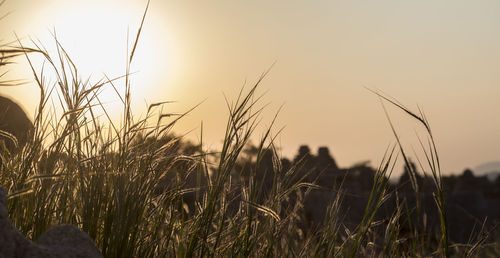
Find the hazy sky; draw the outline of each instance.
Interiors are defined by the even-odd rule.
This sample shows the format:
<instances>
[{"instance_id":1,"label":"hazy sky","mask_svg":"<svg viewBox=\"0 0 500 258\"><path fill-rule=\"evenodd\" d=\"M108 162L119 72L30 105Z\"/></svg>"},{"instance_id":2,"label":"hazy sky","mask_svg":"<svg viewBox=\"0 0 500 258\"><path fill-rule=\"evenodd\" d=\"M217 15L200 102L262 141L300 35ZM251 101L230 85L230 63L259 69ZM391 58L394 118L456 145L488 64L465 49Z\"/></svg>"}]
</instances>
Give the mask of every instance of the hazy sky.
<instances>
[{"instance_id":1,"label":"hazy sky","mask_svg":"<svg viewBox=\"0 0 500 258\"><path fill-rule=\"evenodd\" d=\"M133 78L136 113L143 114L146 104L163 100L177 100L176 104L166 107L173 112L181 112L204 100L206 101L177 127L177 132L184 133L194 129L189 135L192 139L198 139L200 121L204 123L204 136L212 146L217 146L222 138L227 114L223 93L233 99L244 83L251 84L276 61L275 65L261 86L261 92L267 91L262 104L271 103L266 109L263 125L267 125L278 108L284 104L276 129L286 126L279 139L284 156L292 157L301 144L309 144L315 153L318 146L327 145L341 167L372 159L372 165L377 165L387 147L394 139L378 99L363 87L380 89L412 108L423 107L434 131L442 161L443 172L461 172L465 168L500 159L500 34L500 1L402 1L398 0L384 1L183 1L152 0L133 69L138 72ZM91 0L81 1L57 0L9 0L0 10L13 12L2 21L2 39L14 39L13 32L24 38L30 36L40 39L47 46L54 45L49 32L55 27L58 37L83 71L99 79L104 72L111 76L124 74L127 27L133 35L139 24L146 1ZM415 135L418 124L392 109L391 114L407 148L419 148ZM0 94L9 95L20 101L32 115L38 92L35 87L27 85L13 90L0 87ZM10 76L28 78L30 74L21 67L12 67ZM119 101L110 95L107 100L112 111Z\"/></svg>"}]
</instances>

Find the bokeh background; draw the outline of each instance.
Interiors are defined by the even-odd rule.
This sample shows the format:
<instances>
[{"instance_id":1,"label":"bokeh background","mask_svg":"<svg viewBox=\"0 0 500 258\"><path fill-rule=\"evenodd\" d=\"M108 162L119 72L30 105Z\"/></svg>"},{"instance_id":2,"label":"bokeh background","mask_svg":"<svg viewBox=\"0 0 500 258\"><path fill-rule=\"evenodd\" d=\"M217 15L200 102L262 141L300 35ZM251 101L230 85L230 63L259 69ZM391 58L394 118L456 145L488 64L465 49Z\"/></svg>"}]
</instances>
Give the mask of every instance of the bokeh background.
<instances>
[{"instance_id":1,"label":"bokeh background","mask_svg":"<svg viewBox=\"0 0 500 258\"><path fill-rule=\"evenodd\" d=\"M220 144L228 113L224 97L234 98L245 84L249 87L274 63L260 89L265 93L262 104L269 103L264 112L262 127L267 126L280 106L284 105L276 124L276 130L286 127L277 139L284 156L293 157L300 145L307 144L314 150L321 146L328 146L340 167L368 160L376 167L387 147L395 141L378 98L365 88L380 89L416 111L419 105L425 112L435 133L444 174L461 172L467 167L473 168L487 162L499 160L500 146L500 71L500 2L451 0L443 1L284 1L172 1L152 0L132 69L135 73L132 78L135 115L144 115L147 104L167 100L177 102L164 107L166 112L180 113L199 103L204 102L177 126L176 132L196 141L200 138L200 125L203 120L203 138L208 147L216 149ZM124 74L128 41L132 42L146 4L145 0L95 0L79 1L57 0L9 0L2 6L1 12L10 14L3 19L0 34L4 43L19 38L23 44L30 45L30 38L43 44L50 50L54 49L53 31L80 69L83 78L100 79L105 72L110 78ZM406 147L420 148L415 133L420 130L416 123L396 110L388 109ZM36 107L38 91L34 85L28 84L14 88L0 88L0 94L15 98L32 116ZM120 117L120 102L109 88L102 93L107 107L116 120ZM11 67L8 77L32 80L32 74L21 58L19 64Z\"/></svg>"}]
</instances>

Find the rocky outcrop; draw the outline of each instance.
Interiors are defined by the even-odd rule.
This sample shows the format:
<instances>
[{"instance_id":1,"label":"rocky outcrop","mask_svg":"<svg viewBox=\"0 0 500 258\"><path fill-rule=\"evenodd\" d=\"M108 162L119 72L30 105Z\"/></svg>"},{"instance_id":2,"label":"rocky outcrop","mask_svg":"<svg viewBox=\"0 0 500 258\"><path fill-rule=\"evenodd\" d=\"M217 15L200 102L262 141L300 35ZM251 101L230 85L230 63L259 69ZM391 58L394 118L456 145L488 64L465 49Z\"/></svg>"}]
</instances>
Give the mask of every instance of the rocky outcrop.
<instances>
[{"instance_id":1,"label":"rocky outcrop","mask_svg":"<svg viewBox=\"0 0 500 258\"><path fill-rule=\"evenodd\" d=\"M0 134L0 142L3 142L6 146L10 153L17 148L16 147L24 145L32 133L34 129L33 124L24 111L19 105L10 99L5 97L0 96L0 131L8 133L8 134L4 134ZM9 134L14 136L16 138L14 139L8 135Z\"/></svg>"},{"instance_id":2,"label":"rocky outcrop","mask_svg":"<svg viewBox=\"0 0 500 258\"><path fill-rule=\"evenodd\" d=\"M97 257L103 257L98 249L90 237L75 226L71 225L66 225L56 226L46 232L38 238L36 242L32 242L27 239L13 226L8 217L6 202L6 191L0 187L0 258L7 257L38 257L47 258L72 257L76 258Z\"/></svg>"}]
</instances>

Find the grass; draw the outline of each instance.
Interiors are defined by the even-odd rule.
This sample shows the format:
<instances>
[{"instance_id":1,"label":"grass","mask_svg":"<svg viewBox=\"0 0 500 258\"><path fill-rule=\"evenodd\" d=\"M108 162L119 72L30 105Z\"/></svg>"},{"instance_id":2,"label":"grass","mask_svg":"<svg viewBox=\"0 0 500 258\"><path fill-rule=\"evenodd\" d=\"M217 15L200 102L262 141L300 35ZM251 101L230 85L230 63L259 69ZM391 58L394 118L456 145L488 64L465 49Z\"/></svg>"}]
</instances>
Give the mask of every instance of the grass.
<instances>
[{"instance_id":1,"label":"grass","mask_svg":"<svg viewBox=\"0 0 500 258\"><path fill-rule=\"evenodd\" d=\"M428 141L422 141L425 157L419 167L433 177L435 204L438 208L440 226L439 236L432 242L411 223L412 212L389 186L388 179L398 158L402 157L411 175L413 188L418 197L419 190L415 180L415 171L389 118L397 144L388 150L377 170L361 223L352 231L343 224L342 204L343 200L342 187L337 189L337 194L329 206L325 220L318 230L303 230L303 202L307 195L317 187L313 182L306 182L301 161L287 168L283 167L275 146L272 126L267 130L255 149L255 155L250 167L243 166L244 153L259 121L262 108L257 90L265 74L247 91L242 90L234 102L227 100L229 113L222 149L216 154L204 152L203 140L198 144L187 144L183 139L172 134L172 128L185 114L172 118L170 114L158 113L159 107L166 103L151 104L144 119L135 119L131 106L129 71L139 40L145 13L130 54L125 77L112 79L106 78L95 84L82 80L77 68L68 54L55 38L58 53L53 57L39 45L29 48L24 46L4 53L26 56L40 92L40 100L34 122L35 130L30 141L19 151L6 158L0 176L0 185L8 189L8 210L12 221L23 234L34 240L55 224L74 224L89 234L106 257L154 257L231 256L238 257L259 256L308 256L321 257L344 256L354 257L363 256L405 257L465 255L470 256L478 255L487 237L479 238L460 249L452 249L448 236L445 194L441 181L441 170L435 141L428 122L422 113L416 114L396 101L379 92L374 92L381 100L404 111L426 129ZM123 117L120 125L113 123L99 97L102 87L113 87L122 101ZM385 222L375 220L377 212L390 198L396 198L397 208ZM43 55L46 66L38 71L31 62L30 55ZM258 179L265 167L264 176L273 182L268 192L263 191L263 181ZM52 98L58 100L60 113L49 105ZM49 83L46 70L55 75L55 83ZM410 232L402 233L404 220L410 224ZM116 84L124 81L124 91L120 92ZM272 166L266 166L265 157L272 159ZM97 116L104 113L104 122Z\"/></svg>"}]
</instances>

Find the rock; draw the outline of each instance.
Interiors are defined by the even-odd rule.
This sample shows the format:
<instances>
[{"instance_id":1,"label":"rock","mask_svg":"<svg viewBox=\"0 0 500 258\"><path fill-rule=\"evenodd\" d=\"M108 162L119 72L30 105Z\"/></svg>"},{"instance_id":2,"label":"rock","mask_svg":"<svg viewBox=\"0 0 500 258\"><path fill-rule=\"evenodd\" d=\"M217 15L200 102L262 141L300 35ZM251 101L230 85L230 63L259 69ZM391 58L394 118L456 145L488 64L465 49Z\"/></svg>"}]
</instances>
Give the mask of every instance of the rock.
<instances>
[{"instance_id":1,"label":"rock","mask_svg":"<svg viewBox=\"0 0 500 258\"><path fill-rule=\"evenodd\" d=\"M7 257L40 257L44 258L73 257L77 258L96 257L103 257L99 250L89 236L75 226L71 225L66 225L56 226L44 233L36 242L32 242L25 238L11 223L8 217L6 202L6 191L0 187L0 258Z\"/></svg>"},{"instance_id":2,"label":"rock","mask_svg":"<svg viewBox=\"0 0 500 258\"><path fill-rule=\"evenodd\" d=\"M34 130L33 124L24 111L21 106L16 103L10 99L5 97L0 96L0 130L8 133L14 136L16 143L11 138L4 136L0 136L0 141L3 141L10 153L16 149L16 145L23 146L27 141L30 136Z\"/></svg>"}]
</instances>

